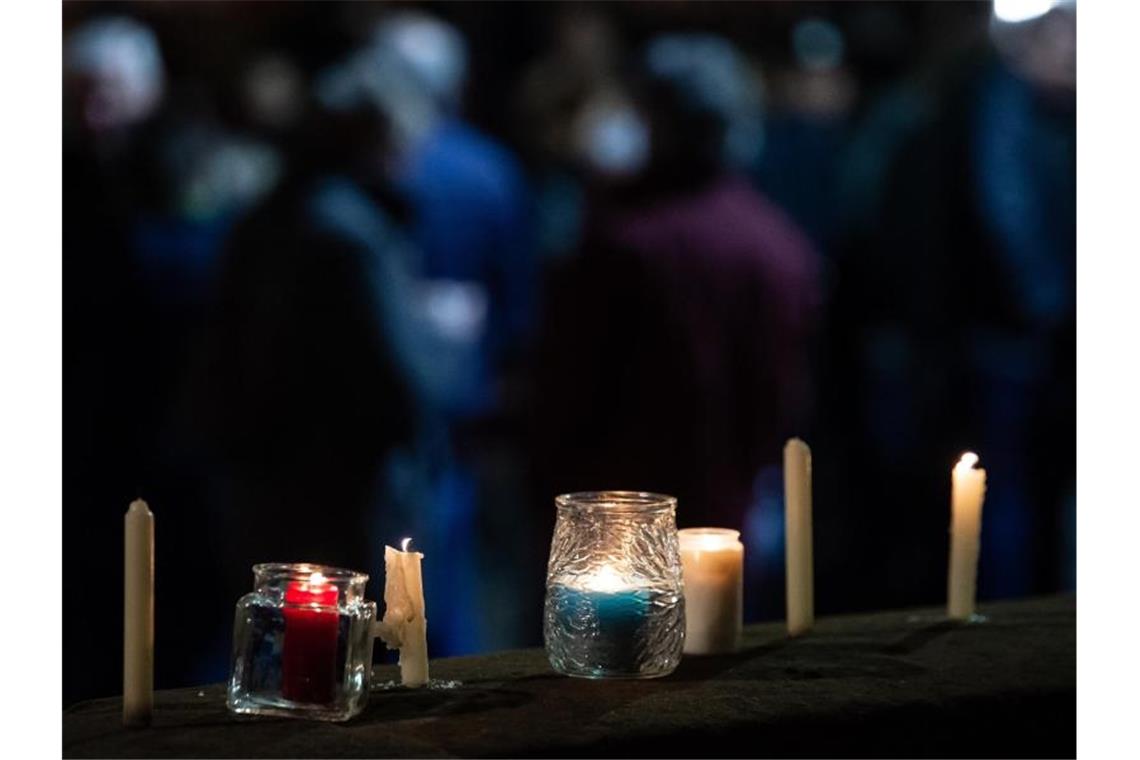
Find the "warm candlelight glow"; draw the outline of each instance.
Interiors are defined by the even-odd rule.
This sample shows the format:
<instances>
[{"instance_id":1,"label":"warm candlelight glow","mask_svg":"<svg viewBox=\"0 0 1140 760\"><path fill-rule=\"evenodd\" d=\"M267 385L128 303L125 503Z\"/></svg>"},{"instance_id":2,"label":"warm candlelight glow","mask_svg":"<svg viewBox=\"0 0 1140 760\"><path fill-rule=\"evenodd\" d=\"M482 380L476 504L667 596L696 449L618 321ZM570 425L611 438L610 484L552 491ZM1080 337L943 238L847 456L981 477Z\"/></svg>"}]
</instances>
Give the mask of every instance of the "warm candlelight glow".
<instances>
[{"instance_id":1,"label":"warm candlelight glow","mask_svg":"<svg viewBox=\"0 0 1140 760\"><path fill-rule=\"evenodd\" d=\"M629 586L622 578L616 570L609 566L603 566L595 573L589 576L584 579L583 587L588 590L603 592L615 592L623 589Z\"/></svg>"},{"instance_id":2,"label":"warm candlelight glow","mask_svg":"<svg viewBox=\"0 0 1140 760\"><path fill-rule=\"evenodd\" d=\"M412 540L412 537L407 537L401 540L401 551L405 552L409 551L409 547Z\"/></svg>"},{"instance_id":3,"label":"warm candlelight glow","mask_svg":"<svg viewBox=\"0 0 1140 760\"><path fill-rule=\"evenodd\" d=\"M310 586L323 585L326 579L321 572L313 572L310 576L309 581Z\"/></svg>"},{"instance_id":4,"label":"warm candlelight glow","mask_svg":"<svg viewBox=\"0 0 1140 760\"><path fill-rule=\"evenodd\" d=\"M979 457L973 452L965 452L962 455L955 468L955 469L966 470L972 469L979 462Z\"/></svg>"},{"instance_id":5,"label":"warm candlelight glow","mask_svg":"<svg viewBox=\"0 0 1140 760\"><path fill-rule=\"evenodd\" d=\"M714 551L733 546L738 542L740 534L738 530L709 528L682 529L678 533L681 548L696 551Z\"/></svg>"},{"instance_id":6,"label":"warm candlelight glow","mask_svg":"<svg viewBox=\"0 0 1140 760\"><path fill-rule=\"evenodd\" d=\"M979 458L974 452L966 451L952 470L950 535L951 539L948 584L948 615L951 619L966 620L974 614L976 602L976 585L982 514L986 485L986 471L978 466Z\"/></svg>"}]
</instances>

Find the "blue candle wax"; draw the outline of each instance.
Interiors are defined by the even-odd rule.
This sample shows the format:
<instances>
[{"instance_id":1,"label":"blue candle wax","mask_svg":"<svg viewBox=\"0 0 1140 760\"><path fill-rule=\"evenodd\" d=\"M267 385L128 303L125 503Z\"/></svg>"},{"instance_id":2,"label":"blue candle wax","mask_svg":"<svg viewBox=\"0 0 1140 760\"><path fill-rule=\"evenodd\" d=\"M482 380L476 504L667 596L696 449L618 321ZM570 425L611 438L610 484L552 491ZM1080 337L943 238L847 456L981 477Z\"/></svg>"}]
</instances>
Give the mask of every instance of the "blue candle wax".
<instances>
[{"instance_id":1,"label":"blue candle wax","mask_svg":"<svg viewBox=\"0 0 1140 760\"><path fill-rule=\"evenodd\" d=\"M640 671L641 654L645 649L652 605L651 591L645 589L633 588L609 590L596 588L555 585L550 588L551 609L555 617L553 629L580 670L592 672L597 675L637 675Z\"/></svg>"}]
</instances>

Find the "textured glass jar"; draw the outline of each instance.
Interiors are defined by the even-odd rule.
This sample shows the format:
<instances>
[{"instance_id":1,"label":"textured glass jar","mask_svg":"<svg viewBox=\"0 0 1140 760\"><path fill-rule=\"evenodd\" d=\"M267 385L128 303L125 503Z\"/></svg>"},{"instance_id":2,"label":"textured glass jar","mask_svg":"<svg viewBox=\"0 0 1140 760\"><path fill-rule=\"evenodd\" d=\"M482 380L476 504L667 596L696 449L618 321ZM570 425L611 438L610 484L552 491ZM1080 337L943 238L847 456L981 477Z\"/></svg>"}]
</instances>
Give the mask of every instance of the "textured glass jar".
<instances>
[{"instance_id":1,"label":"textured glass jar","mask_svg":"<svg viewBox=\"0 0 1140 760\"><path fill-rule=\"evenodd\" d=\"M567 675L592 678L651 678L671 674L681 659L685 628L684 603L675 513L676 498L643 492L604 491L561 495L556 498L557 517L548 566L544 620L544 637L547 655L554 670Z\"/></svg>"},{"instance_id":2,"label":"textured glass jar","mask_svg":"<svg viewBox=\"0 0 1140 760\"><path fill-rule=\"evenodd\" d=\"M361 711L367 702L372 658L372 627L376 612L376 603L364 600L366 574L340 568L311 564L261 564L254 566L255 591L242 597L236 606L232 660L227 705L233 712L338 721L347 720Z\"/></svg>"}]
</instances>

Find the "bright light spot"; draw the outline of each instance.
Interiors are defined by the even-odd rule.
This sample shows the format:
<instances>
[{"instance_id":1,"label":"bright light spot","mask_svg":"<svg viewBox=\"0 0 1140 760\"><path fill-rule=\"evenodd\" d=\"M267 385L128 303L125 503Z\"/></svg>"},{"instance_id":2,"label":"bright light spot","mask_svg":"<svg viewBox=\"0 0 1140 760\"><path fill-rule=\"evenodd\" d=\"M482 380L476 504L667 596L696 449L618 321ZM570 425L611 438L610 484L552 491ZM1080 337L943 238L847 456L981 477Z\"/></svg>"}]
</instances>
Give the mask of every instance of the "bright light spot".
<instances>
[{"instance_id":1,"label":"bright light spot","mask_svg":"<svg viewBox=\"0 0 1140 760\"><path fill-rule=\"evenodd\" d=\"M618 572L612 567L607 565L602 567L595 573L584 579L584 584L586 588L593 591L606 592L612 592L621 590L628 587Z\"/></svg>"},{"instance_id":2,"label":"bright light spot","mask_svg":"<svg viewBox=\"0 0 1140 760\"><path fill-rule=\"evenodd\" d=\"M409 550L409 546L412 540L411 536L401 540L401 551L406 552Z\"/></svg>"},{"instance_id":3,"label":"bright light spot","mask_svg":"<svg viewBox=\"0 0 1140 760\"><path fill-rule=\"evenodd\" d=\"M681 548L697 551L711 551L733 547L739 539L739 531L727 529L683 529L678 532Z\"/></svg>"},{"instance_id":4,"label":"bright light spot","mask_svg":"<svg viewBox=\"0 0 1140 760\"><path fill-rule=\"evenodd\" d=\"M322 573L318 572L314 572L310 575L309 582L310 586L316 586L324 584L326 580Z\"/></svg>"},{"instance_id":5,"label":"bright light spot","mask_svg":"<svg viewBox=\"0 0 1140 760\"><path fill-rule=\"evenodd\" d=\"M1054 7L1059 4L1058 0L994 0L993 13L998 20L1008 23L1018 23L1028 21L1046 14Z\"/></svg>"},{"instance_id":6,"label":"bright light spot","mask_svg":"<svg viewBox=\"0 0 1140 760\"><path fill-rule=\"evenodd\" d=\"M957 469L968 470L973 468L979 461L979 457L973 452L966 452L961 457L955 468Z\"/></svg>"}]
</instances>

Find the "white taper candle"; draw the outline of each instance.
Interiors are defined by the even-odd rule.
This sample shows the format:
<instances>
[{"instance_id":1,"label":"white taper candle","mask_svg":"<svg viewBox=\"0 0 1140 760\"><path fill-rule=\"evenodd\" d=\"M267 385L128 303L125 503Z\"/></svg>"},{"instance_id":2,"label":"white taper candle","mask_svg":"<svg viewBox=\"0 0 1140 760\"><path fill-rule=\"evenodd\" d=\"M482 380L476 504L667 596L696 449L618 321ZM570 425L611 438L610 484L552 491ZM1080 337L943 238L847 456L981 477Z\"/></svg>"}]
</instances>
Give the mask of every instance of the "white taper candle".
<instances>
[{"instance_id":1,"label":"white taper candle","mask_svg":"<svg viewBox=\"0 0 1140 760\"><path fill-rule=\"evenodd\" d=\"M389 648L398 647L400 652L399 661L402 682L404 686L417 687L427 685L429 678L425 607L422 577L422 553L405 551L409 540L404 540L404 552L389 546L385 548L386 579L384 597L386 606L383 623Z\"/></svg>"},{"instance_id":2,"label":"white taper candle","mask_svg":"<svg viewBox=\"0 0 1140 760\"><path fill-rule=\"evenodd\" d=\"M811 451L807 444L796 437L787 441L784 450L786 582L787 629L790 636L795 636L809 631L814 623L814 593L812 521Z\"/></svg>"},{"instance_id":3,"label":"white taper candle","mask_svg":"<svg viewBox=\"0 0 1140 760\"><path fill-rule=\"evenodd\" d=\"M974 614L976 603L976 579L980 545L981 517L985 491L986 473L984 469L974 467L978 461L977 455L967 451L952 470L952 496L951 543L948 578L947 616L952 619L965 620Z\"/></svg>"},{"instance_id":4,"label":"white taper candle","mask_svg":"<svg viewBox=\"0 0 1140 760\"><path fill-rule=\"evenodd\" d=\"M123 721L126 726L145 726L150 724L153 707L154 601L154 518L145 501L137 499L130 504L124 519L124 614L123 655Z\"/></svg>"}]
</instances>

